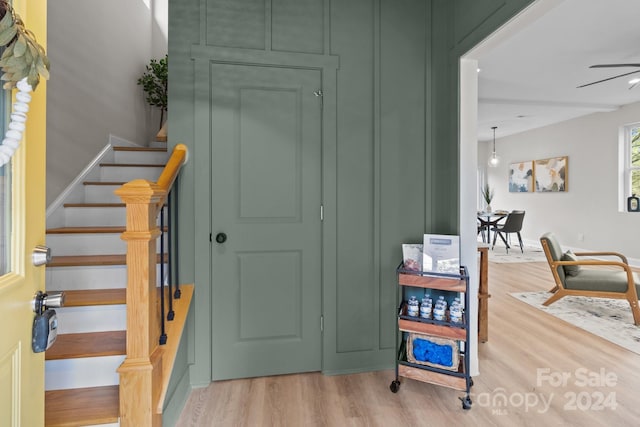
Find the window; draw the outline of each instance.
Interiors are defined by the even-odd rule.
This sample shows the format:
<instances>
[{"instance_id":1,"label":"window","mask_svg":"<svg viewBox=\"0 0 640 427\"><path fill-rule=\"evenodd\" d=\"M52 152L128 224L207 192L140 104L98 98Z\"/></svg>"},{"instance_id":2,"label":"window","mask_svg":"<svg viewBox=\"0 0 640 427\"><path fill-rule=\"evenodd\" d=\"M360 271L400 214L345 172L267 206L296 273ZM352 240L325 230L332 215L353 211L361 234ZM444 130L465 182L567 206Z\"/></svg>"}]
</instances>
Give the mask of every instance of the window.
<instances>
[{"instance_id":1,"label":"window","mask_svg":"<svg viewBox=\"0 0 640 427\"><path fill-rule=\"evenodd\" d=\"M621 163L621 179L622 179L620 203L621 210L626 210L626 201L628 197L634 194L640 197L640 123L635 123L623 127L621 138Z\"/></svg>"},{"instance_id":2,"label":"window","mask_svg":"<svg viewBox=\"0 0 640 427\"><path fill-rule=\"evenodd\" d=\"M640 126L636 126L631 129L630 135L629 156L629 171L630 187L631 189L630 194L640 195Z\"/></svg>"}]
</instances>

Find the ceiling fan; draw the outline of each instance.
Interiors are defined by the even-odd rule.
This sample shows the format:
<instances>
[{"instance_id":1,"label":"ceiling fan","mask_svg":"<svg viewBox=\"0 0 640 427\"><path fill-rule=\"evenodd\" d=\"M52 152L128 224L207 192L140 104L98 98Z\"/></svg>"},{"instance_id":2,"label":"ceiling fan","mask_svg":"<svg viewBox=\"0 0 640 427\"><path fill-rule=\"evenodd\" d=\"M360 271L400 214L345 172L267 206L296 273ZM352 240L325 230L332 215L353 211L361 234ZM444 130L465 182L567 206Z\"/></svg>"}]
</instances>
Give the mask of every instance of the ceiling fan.
<instances>
[{"instance_id":1,"label":"ceiling fan","mask_svg":"<svg viewBox=\"0 0 640 427\"><path fill-rule=\"evenodd\" d=\"M639 68L638 70L633 71L626 73L621 74L604 79L588 83L583 85L577 86L577 88L581 88L611 80L622 77L637 73L640 73L640 69L640 63L623 63L621 64L599 64L590 66L589 68L613 68L632 67ZM637 82L628 88L631 89L639 83Z\"/></svg>"}]
</instances>

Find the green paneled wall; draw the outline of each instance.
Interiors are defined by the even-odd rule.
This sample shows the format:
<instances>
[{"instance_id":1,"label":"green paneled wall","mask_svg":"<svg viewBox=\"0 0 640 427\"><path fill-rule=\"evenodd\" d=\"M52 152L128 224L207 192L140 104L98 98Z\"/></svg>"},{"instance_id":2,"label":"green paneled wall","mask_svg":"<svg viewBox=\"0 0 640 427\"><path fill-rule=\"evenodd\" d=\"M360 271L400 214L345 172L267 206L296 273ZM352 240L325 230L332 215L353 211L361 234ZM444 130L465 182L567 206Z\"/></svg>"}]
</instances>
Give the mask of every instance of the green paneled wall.
<instances>
[{"instance_id":1,"label":"green paneled wall","mask_svg":"<svg viewBox=\"0 0 640 427\"><path fill-rule=\"evenodd\" d=\"M458 84L459 72L459 58L533 1L531 0L432 0L431 36L432 40L431 74L428 79L428 86L431 90L429 122L426 145L430 160L427 183L428 187L427 198L428 202L427 229L439 233L458 233L459 198L459 139L458 112L459 88ZM476 170L467 172L476 175Z\"/></svg>"},{"instance_id":2,"label":"green paneled wall","mask_svg":"<svg viewBox=\"0 0 640 427\"><path fill-rule=\"evenodd\" d=\"M333 2L331 6L331 54L340 56L340 67L337 73L337 168L338 184L337 197L338 217L337 230L336 319L326 319L335 327L325 332L325 346L332 350L325 352L325 371L332 372L361 370L391 366L393 358L395 287L394 270L401 257L400 244L404 241L419 241L424 231L425 201L425 158L424 143L425 121L425 73L428 50L425 22L429 11L424 1L368 1Z\"/></svg>"},{"instance_id":3,"label":"green paneled wall","mask_svg":"<svg viewBox=\"0 0 640 427\"><path fill-rule=\"evenodd\" d=\"M241 64L244 57L295 63L330 55L339 57L339 65L330 79L336 87L326 88L336 99L325 99L325 118L332 127L324 138L335 144L335 170L327 170L336 188L324 191L336 199L324 202L335 207L336 217L324 221L336 249L326 261L323 308L325 319L323 366L326 373L360 371L393 366L395 267L401 257L400 243L420 240L423 232L456 233L458 225L458 57L523 7L529 0L494 1L406 0L187 0L171 0L169 30L169 143L185 142L190 148L192 161L187 165L180 184L180 270L182 282L196 281L195 311L188 326L188 356L193 384L206 384L210 379L210 307L209 270L205 261L209 256L209 224L201 219L209 213L208 194L200 190L208 180L206 164L207 147L194 136L195 96L209 96L194 86L193 45L201 53L213 47Z\"/></svg>"}]
</instances>

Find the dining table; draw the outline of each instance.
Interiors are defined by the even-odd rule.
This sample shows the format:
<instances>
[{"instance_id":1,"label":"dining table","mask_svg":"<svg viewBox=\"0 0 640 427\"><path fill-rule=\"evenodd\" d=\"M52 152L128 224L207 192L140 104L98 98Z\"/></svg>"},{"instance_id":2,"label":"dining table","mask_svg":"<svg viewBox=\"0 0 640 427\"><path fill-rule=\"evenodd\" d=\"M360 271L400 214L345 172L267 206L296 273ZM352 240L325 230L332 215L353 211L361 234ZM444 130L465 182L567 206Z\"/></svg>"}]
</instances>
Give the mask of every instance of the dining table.
<instances>
[{"instance_id":1,"label":"dining table","mask_svg":"<svg viewBox=\"0 0 640 427\"><path fill-rule=\"evenodd\" d=\"M490 212L482 211L477 212L477 217L480 224L480 231L482 235L482 239L483 243L491 244L491 228L496 226L500 221L508 215L508 211L494 211Z\"/></svg>"}]
</instances>

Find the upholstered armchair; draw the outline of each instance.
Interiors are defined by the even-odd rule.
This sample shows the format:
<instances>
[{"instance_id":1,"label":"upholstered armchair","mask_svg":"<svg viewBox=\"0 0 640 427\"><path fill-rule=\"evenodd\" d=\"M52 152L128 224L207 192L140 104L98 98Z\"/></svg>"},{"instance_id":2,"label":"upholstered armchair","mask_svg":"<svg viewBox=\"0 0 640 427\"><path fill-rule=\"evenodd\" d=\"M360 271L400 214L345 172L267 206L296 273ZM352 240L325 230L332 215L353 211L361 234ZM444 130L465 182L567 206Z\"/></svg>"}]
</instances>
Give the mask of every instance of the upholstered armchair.
<instances>
[{"instance_id":1,"label":"upholstered armchair","mask_svg":"<svg viewBox=\"0 0 640 427\"><path fill-rule=\"evenodd\" d=\"M640 275L632 271L625 256L616 252L579 252L563 251L557 239L553 233L548 232L541 236L540 240L556 284L552 291L553 295L542 304L547 306L567 295L623 299L628 300L633 316L635 325L640 325L640 309L638 305L638 294L640 290ZM596 259L584 257L605 257L611 260Z\"/></svg>"}]
</instances>

